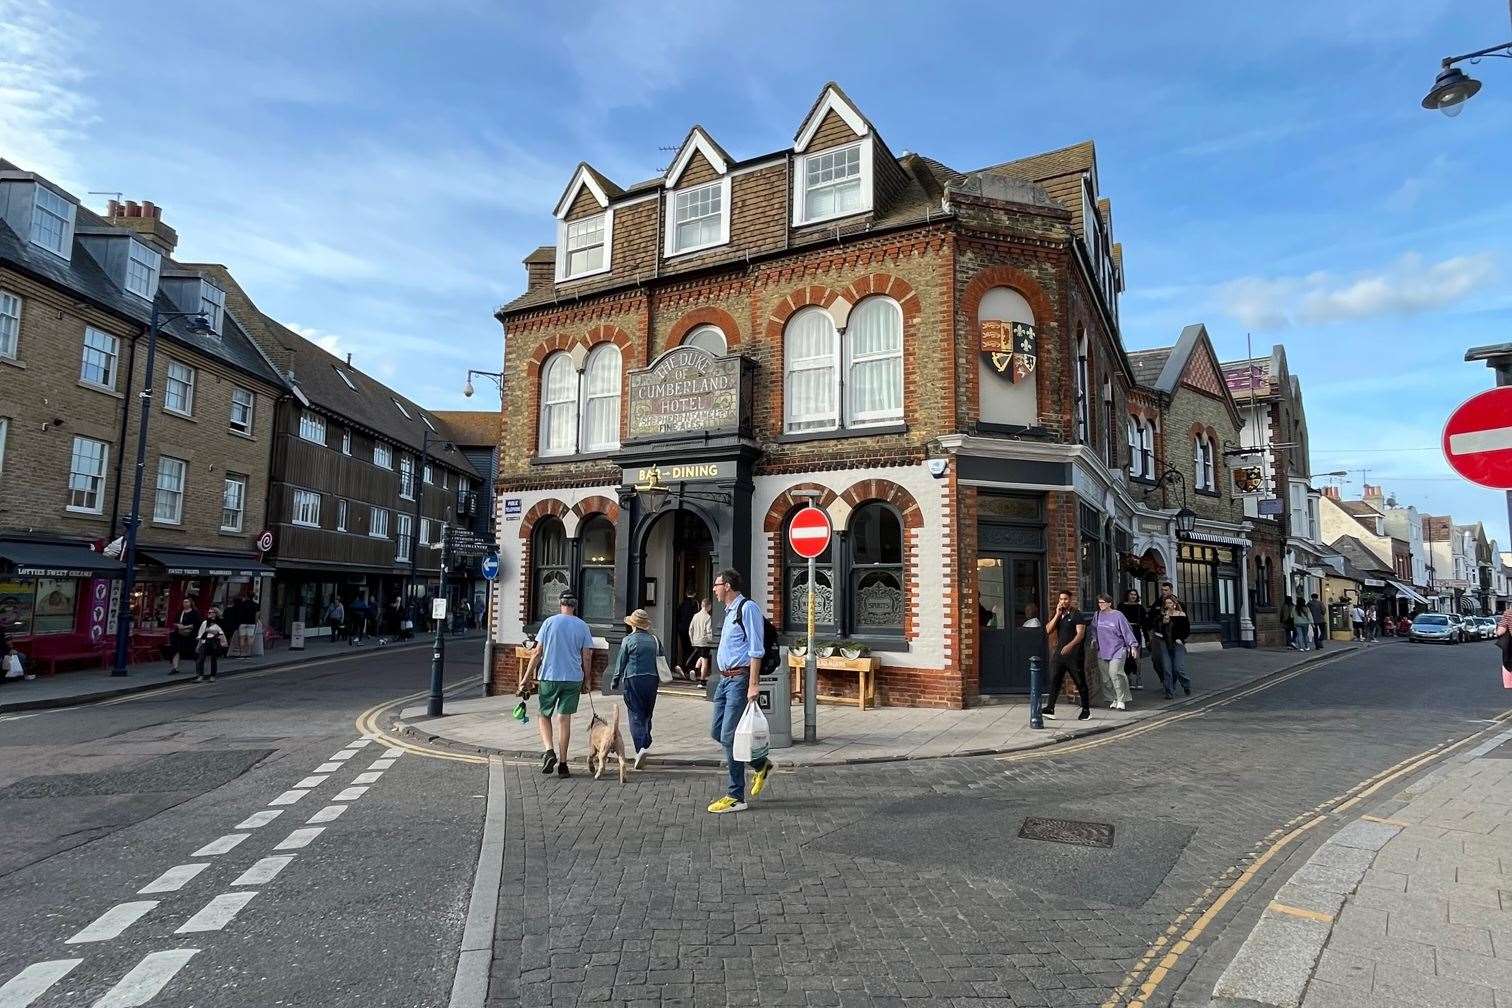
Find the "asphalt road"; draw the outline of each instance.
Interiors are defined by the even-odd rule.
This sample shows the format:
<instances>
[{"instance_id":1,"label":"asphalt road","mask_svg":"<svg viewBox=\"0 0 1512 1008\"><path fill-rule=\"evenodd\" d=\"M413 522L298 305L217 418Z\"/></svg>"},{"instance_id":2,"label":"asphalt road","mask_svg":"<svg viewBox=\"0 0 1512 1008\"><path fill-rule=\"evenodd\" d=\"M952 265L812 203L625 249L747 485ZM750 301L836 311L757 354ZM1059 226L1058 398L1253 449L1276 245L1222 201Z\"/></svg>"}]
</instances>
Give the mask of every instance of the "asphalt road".
<instances>
[{"instance_id":1,"label":"asphalt road","mask_svg":"<svg viewBox=\"0 0 1512 1008\"><path fill-rule=\"evenodd\" d=\"M377 740L359 746L355 719L370 706L426 687L430 651L422 648L401 652L370 650L296 668L222 678L217 684L178 687L87 707L0 718L0 977L0 1008L84 1006L434 1006L447 1001L477 856L486 788L486 767L391 752ZM480 641L450 644L449 681L464 679L480 668Z\"/></svg>"},{"instance_id":2,"label":"asphalt road","mask_svg":"<svg viewBox=\"0 0 1512 1008\"><path fill-rule=\"evenodd\" d=\"M1283 877L1333 830L1325 824L1293 837L1291 829L1382 781L1338 819L1352 818L1411 779L1382 774L1410 757L1481 730L1512 704L1501 688L1497 652L1489 643L1447 648L1388 642L1133 730L1016 757L956 759L778 772L749 812L715 817L703 808L722 792L719 771L640 773L627 784L546 778L527 765L508 768L508 825L490 1006L605 1003L635 1005L1206 1005L1214 980ZM1056 820L1040 828L1077 844L1021 836L1030 818Z\"/></svg>"}]
</instances>

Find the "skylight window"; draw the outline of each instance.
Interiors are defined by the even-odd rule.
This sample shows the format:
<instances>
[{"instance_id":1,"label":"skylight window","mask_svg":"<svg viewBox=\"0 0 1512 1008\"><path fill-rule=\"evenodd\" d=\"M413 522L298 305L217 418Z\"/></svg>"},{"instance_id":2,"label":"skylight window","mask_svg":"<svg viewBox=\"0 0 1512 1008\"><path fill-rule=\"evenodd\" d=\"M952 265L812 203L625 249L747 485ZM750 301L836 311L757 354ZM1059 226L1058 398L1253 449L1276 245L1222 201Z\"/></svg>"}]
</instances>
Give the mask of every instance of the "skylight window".
<instances>
[{"instance_id":1,"label":"skylight window","mask_svg":"<svg viewBox=\"0 0 1512 1008\"><path fill-rule=\"evenodd\" d=\"M432 433L436 433L437 430L429 418L422 414L421 418L425 425Z\"/></svg>"},{"instance_id":2,"label":"skylight window","mask_svg":"<svg viewBox=\"0 0 1512 1008\"><path fill-rule=\"evenodd\" d=\"M404 405L396 399L392 401L396 407L407 420L412 420L413 418Z\"/></svg>"},{"instance_id":3,"label":"skylight window","mask_svg":"<svg viewBox=\"0 0 1512 1008\"><path fill-rule=\"evenodd\" d=\"M339 368L333 366L333 370L337 373L348 387L355 392L359 392L358 388L348 374Z\"/></svg>"}]
</instances>

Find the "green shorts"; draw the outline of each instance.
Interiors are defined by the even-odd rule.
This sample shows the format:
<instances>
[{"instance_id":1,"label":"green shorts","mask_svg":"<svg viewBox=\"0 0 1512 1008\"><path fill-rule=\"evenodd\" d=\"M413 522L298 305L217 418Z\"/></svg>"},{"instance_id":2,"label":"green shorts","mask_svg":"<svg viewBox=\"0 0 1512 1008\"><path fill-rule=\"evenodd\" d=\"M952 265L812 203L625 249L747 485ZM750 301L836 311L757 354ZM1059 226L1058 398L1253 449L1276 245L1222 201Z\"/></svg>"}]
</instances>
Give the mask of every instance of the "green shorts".
<instances>
[{"instance_id":1,"label":"green shorts","mask_svg":"<svg viewBox=\"0 0 1512 1008\"><path fill-rule=\"evenodd\" d=\"M554 681L544 680L539 682L538 702L540 717L550 717L557 715L567 716L576 713L579 705L582 681Z\"/></svg>"}]
</instances>

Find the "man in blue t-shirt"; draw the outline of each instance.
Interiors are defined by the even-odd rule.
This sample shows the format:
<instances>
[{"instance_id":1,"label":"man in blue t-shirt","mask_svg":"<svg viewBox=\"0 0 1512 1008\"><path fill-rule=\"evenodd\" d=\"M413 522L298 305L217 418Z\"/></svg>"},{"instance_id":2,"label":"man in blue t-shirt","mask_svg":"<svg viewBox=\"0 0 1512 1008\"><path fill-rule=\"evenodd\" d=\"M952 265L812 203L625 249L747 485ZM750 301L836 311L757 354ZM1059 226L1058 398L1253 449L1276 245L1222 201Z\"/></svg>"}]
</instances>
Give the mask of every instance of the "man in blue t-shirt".
<instances>
[{"instance_id":1,"label":"man in blue t-shirt","mask_svg":"<svg viewBox=\"0 0 1512 1008\"><path fill-rule=\"evenodd\" d=\"M549 775L554 769L560 778L569 777L567 754L570 732L570 718L578 709L580 693L591 666L593 639L587 624L574 614L578 601L569 590L559 596L560 611L543 622L537 632L537 645L541 653L538 675L538 728L544 749L542 773Z\"/></svg>"}]
</instances>

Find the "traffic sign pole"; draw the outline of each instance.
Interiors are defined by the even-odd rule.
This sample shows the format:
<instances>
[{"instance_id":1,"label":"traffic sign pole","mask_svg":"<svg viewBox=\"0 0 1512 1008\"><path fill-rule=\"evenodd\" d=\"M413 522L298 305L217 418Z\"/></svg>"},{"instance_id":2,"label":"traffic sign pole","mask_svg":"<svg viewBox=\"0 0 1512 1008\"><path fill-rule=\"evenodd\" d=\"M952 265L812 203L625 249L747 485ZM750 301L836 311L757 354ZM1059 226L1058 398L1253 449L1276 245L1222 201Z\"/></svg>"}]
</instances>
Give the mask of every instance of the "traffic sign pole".
<instances>
[{"instance_id":1,"label":"traffic sign pole","mask_svg":"<svg viewBox=\"0 0 1512 1008\"><path fill-rule=\"evenodd\" d=\"M807 625L804 686L804 744L817 744L817 662L815 638L815 598L816 558L811 556L808 560Z\"/></svg>"},{"instance_id":2,"label":"traffic sign pole","mask_svg":"<svg viewBox=\"0 0 1512 1008\"><path fill-rule=\"evenodd\" d=\"M797 512L789 523L788 538L794 552L807 559L807 643L804 668L804 744L817 744L817 658L815 636L816 608L816 559L829 548L833 531L827 513L816 506L810 493L809 506Z\"/></svg>"}]
</instances>

